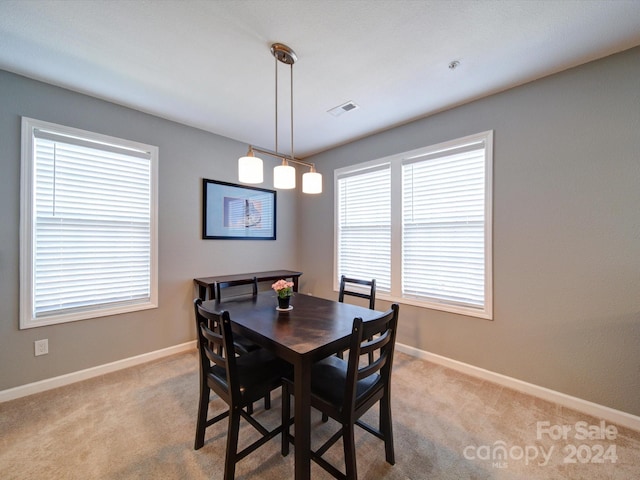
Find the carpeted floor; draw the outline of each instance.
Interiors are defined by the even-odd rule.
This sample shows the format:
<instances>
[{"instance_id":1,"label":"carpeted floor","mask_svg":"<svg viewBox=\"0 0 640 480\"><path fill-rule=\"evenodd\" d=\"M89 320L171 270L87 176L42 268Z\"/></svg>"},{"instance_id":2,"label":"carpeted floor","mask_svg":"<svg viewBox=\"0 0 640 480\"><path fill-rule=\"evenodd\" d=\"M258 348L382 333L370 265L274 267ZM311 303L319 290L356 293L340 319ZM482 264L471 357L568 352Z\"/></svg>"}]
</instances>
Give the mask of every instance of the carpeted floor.
<instances>
[{"instance_id":1,"label":"carpeted floor","mask_svg":"<svg viewBox=\"0 0 640 480\"><path fill-rule=\"evenodd\" d=\"M383 442L362 430L357 437L358 472L360 480L486 479L640 479L640 433L605 424L605 439L582 439L585 430L600 435L601 421L564 408L397 352L393 375L393 405L396 466L385 464ZM199 452L193 450L198 391L197 352L174 356L61 388L0 404L0 478L8 479L221 479L225 448L226 422L209 428L205 445ZM293 478L293 455L283 458L279 452L279 436L238 463L236 479L283 480ZM274 392L271 411L264 411L261 404L256 404L256 412L267 425L277 425L281 398ZM313 438L318 442L334 431L335 423L322 424L318 412L312 412ZM342 449L339 441L328 453L328 458L342 469ZM254 433L244 421L239 441L248 443ZM320 480L330 478L320 467L312 463L312 478ZM551 437L564 428L567 439ZM368 413L366 419L375 424L375 410ZM223 409L223 403L214 398L212 404Z\"/></svg>"}]
</instances>

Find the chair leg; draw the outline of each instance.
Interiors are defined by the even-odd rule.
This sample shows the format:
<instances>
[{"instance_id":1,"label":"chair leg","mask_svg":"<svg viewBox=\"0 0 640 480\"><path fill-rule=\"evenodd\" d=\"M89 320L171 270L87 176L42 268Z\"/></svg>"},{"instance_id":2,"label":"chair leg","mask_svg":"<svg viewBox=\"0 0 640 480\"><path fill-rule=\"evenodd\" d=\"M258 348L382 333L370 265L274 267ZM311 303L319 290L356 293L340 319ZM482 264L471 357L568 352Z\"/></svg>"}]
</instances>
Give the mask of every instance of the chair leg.
<instances>
[{"instance_id":1,"label":"chair leg","mask_svg":"<svg viewBox=\"0 0 640 480\"><path fill-rule=\"evenodd\" d=\"M393 436L392 417L390 405L390 393L387 389L380 402L380 430L384 436L385 450L386 461L393 466L395 464L394 443Z\"/></svg>"},{"instance_id":2,"label":"chair leg","mask_svg":"<svg viewBox=\"0 0 640 480\"><path fill-rule=\"evenodd\" d=\"M350 480L357 480L357 471L355 451L354 428L354 424L350 423L342 426L343 430L343 443L346 472L346 478Z\"/></svg>"},{"instance_id":3,"label":"chair leg","mask_svg":"<svg viewBox=\"0 0 640 480\"><path fill-rule=\"evenodd\" d=\"M238 409L232 409L229 414L229 419L227 441L226 453L224 471L224 480L234 480L236 463L237 463L237 451L239 432L240 420L241 416Z\"/></svg>"},{"instance_id":4,"label":"chair leg","mask_svg":"<svg viewBox=\"0 0 640 480\"><path fill-rule=\"evenodd\" d=\"M290 444L289 446L289 440L290 420L290 395L288 386L286 382L283 382L282 389L282 411L281 409L282 417L282 423L283 429L281 435L281 452L282 456L287 456L289 453Z\"/></svg>"},{"instance_id":5,"label":"chair leg","mask_svg":"<svg viewBox=\"0 0 640 480\"><path fill-rule=\"evenodd\" d=\"M323 423L326 423L327 422L329 417L328 416L327 414L323 413L322 414L322 419L321 419Z\"/></svg>"},{"instance_id":6,"label":"chair leg","mask_svg":"<svg viewBox=\"0 0 640 480\"><path fill-rule=\"evenodd\" d=\"M201 385L197 419L196 432L194 447L195 451L199 449L203 446L205 434L208 411L208 406L210 398L210 389L206 386Z\"/></svg>"},{"instance_id":7,"label":"chair leg","mask_svg":"<svg viewBox=\"0 0 640 480\"><path fill-rule=\"evenodd\" d=\"M271 407L271 402L270 393L267 393L264 398L264 406L265 410L269 410Z\"/></svg>"}]
</instances>

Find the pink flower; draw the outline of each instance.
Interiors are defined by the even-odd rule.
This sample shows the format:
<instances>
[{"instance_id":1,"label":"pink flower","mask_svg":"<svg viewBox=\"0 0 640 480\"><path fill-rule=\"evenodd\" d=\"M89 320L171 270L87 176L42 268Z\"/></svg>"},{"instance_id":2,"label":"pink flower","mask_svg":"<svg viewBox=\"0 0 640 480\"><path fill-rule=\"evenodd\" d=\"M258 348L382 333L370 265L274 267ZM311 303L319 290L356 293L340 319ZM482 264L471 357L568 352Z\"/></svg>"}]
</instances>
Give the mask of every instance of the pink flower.
<instances>
[{"instance_id":1,"label":"pink flower","mask_svg":"<svg viewBox=\"0 0 640 480\"><path fill-rule=\"evenodd\" d=\"M288 282L283 279L281 279L272 284L272 288L277 292L279 297L284 297L291 296L292 292L292 288L295 284L292 282Z\"/></svg>"}]
</instances>

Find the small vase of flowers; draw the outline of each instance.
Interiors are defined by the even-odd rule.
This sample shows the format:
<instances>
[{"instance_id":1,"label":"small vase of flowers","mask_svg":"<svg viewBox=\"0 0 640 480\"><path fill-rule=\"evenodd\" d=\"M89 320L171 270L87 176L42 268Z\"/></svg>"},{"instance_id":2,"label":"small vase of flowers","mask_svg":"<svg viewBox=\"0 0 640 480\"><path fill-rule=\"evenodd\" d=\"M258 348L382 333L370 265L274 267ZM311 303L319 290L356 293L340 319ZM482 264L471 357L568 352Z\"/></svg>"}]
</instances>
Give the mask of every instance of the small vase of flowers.
<instances>
[{"instance_id":1,"label":"small vase of flowers","mask_svg":"<svg viewBox=\"0 0 640 480\"><path fill-rule=\"evenodd\" d=\"M283 279L281 279L272 284L272 288L273 288L277 295L278 303L278 308L282 310L289 309L290 305L290 299L293 294L293 290L292 289L294 285L293 282L289 282Z\"/></svg>"}]
</instances>

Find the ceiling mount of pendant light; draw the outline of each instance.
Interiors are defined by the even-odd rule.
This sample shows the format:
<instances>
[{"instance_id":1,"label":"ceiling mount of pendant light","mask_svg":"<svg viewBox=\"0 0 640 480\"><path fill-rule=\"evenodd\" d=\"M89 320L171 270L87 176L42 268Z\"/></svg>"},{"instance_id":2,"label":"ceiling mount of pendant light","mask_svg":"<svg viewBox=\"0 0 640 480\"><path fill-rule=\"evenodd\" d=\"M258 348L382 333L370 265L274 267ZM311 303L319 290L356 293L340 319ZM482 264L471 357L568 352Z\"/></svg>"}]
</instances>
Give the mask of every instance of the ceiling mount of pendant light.
<instances>
[{"instance_id":1,"label":"ceiling mount of pendant light","mask_svg":"<svg viewBox=\"0 0 640 480\"><path fill-rule=\"evenodd\" d=\"M275 151L271 152L251 146L246 156L239 159L239 181L245 183L262 183L263 179L262 166L262 160L254 155L254 152L262 153L282 160L281 165L274 167L274 188L287 189L295 189L296 179L295 168L288 163L291 162L309 167L310 171L302 175L302 193L316 194L322 192L322 175L317 172L314 164L301 161L295 158L294 153L293 118L293 65L297 59L295 52L286 45L274 42L271 46L271 52L275 59ZM290 112L291 128L291 153L289 157L278 152L278 62L290 65L291 108Z\"/></svg>"}]
</instances>

